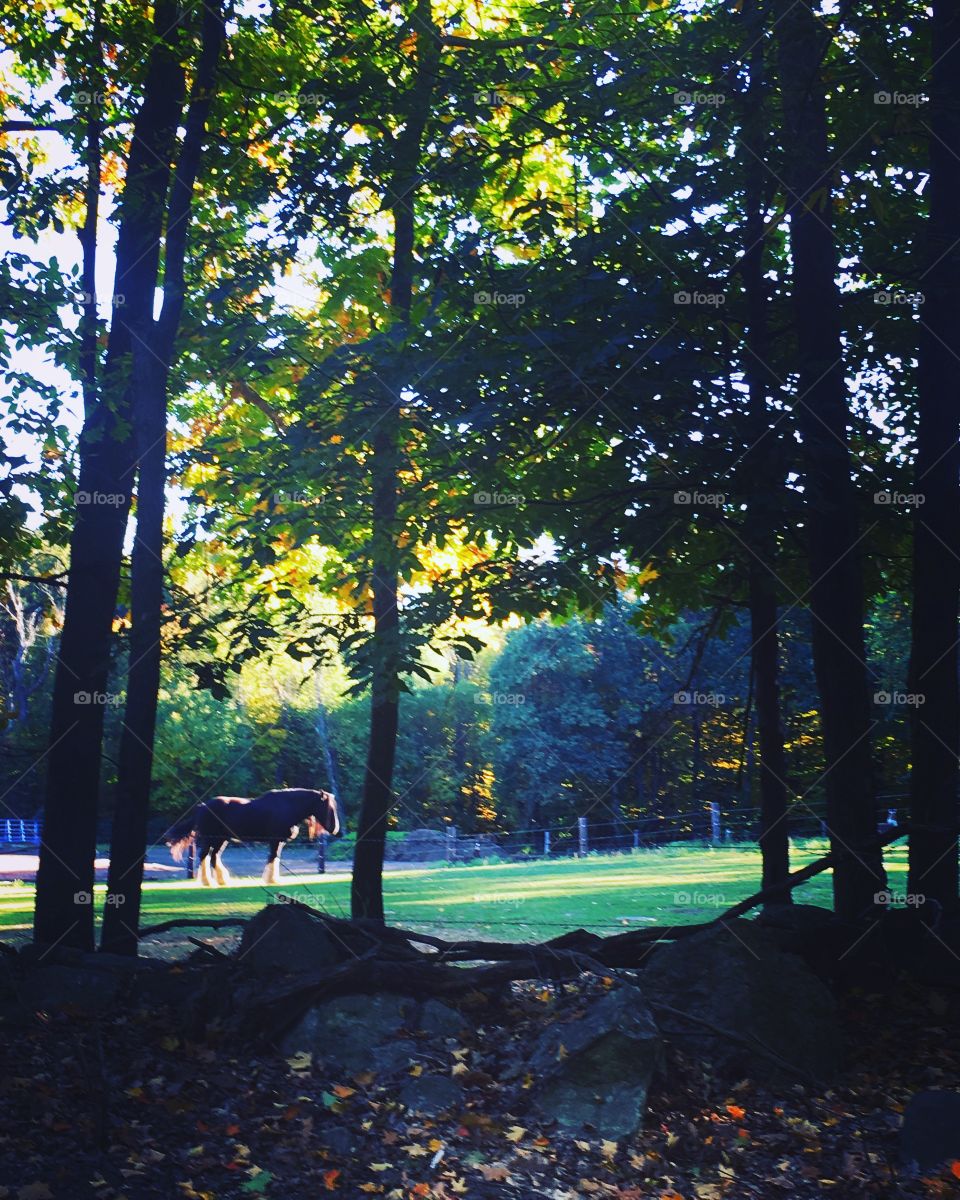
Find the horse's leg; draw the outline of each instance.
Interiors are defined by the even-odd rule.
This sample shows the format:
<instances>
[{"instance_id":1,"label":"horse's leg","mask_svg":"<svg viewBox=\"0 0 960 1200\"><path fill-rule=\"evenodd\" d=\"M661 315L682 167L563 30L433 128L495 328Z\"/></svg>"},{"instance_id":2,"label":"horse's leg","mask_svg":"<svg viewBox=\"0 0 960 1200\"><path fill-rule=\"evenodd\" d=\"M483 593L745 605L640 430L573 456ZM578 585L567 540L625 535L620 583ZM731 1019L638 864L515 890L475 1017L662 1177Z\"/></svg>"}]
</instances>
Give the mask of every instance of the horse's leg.
<instances>
[{"instance_id":1,"label":"horse's leg","mask_svg":"<svg viewBox=\"0 0 960 1200\"><path fill-rule=\"evenodd\" d=\"M280 841L271 841L269 844L269 856L262 875L262 882L266 884L275 884L279 883L279 869L278 860L280 848L282 844Z\"/></svg>"},{"instance_id":2,"label":"horse's leg","mask_svg":"<svg viewBox=\"0 0 960 1200\"><path fill-rule=\"evenodd\" d=\"M210 858L213 848L211 843L205 841L200 843L199 852L199 865L198 876L201 886L208 887L213 886L213 880L211 876L210 865Z\"/></svg>"},{"instance_id":3,"label":"horse's leg","mask_svg":"<svg viewBox=\"0 0 960 1200\"><path fill-rule=\"evenodd\" d=\"M224 886L230 881L230 875L226 868L222 865L221 856L228 844L227 840L221 843L215 845L212 856L212 861L217 881L220 886Z\"/></svg>"},{"instance_id":4,"label":"horse's leg","mask_svg":"<svg viewBox=\"0 0 960 1200\"><path fill-rule=\"evenodd\" d=\"M280 856L285 843L281 841L277 844L274 858L273 859L273 870L271 882L274 884L280 884Z\"/></svg>"}]
</instances>

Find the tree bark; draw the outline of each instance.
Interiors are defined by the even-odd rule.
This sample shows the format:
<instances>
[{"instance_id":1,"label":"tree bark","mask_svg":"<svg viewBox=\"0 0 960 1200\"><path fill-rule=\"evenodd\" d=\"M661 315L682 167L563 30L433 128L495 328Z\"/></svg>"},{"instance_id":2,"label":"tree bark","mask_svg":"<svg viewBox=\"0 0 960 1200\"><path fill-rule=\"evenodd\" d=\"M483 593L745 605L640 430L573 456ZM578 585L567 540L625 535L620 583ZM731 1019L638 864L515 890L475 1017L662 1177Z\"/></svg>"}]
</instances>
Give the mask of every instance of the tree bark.
<instances>
[{"instance_id":1,"label":"tree bark","mask_svg":"<svg viewBox=\"0 0 960 1200\"><path fill-rule=\"evenodd\" d=\"M119 215L113 313L107 356L95 406L87 411L81 436L76 518L72 535L64 621L55 675L44 809L44 832L38 871L34 934L37 943L93 949L94 929L92 899L104 714L109 672L112 631L135 464L131 430L131 358L135 329L153 304L169 167L180 110L176 46L178 7L172 0L158 0L154 12L154 43L132 139Z\"/></svg>"},{"instance_id":2,"label":"tree bark","mask_svg":"<svg viewBox=\"0 0 960 1200\"><path fill-rule=\"evenodd\" d=\"M765 166L768 148L766 97L768 91L764 41L765 12L760 0L753 0L744 10L745 41L752 46L743 133L747 154L746 167L744 245L741 267L745 293L747 324L744 370L749 400L748 438L750 446L743 463L748 495L745 535L750 556L748 568L748 596L759 749L760 837L763 889L772 889L785 882L789 875L788 793L781 716L778 660L779 646L775 515L782 500L783 481L777 436L771 431L767 402L777 383L770 362L771 350L767 317L768 294L764 278L766 200L769 184ZM785 889L775 894L779 903L792 903L792 891Z\"/></svg>"},{"instance_id":3,"label":"tree bark","mask_svg":"<svg viewBox=\"0 0 960 1200\"><path fill-rule=\"evenodd\" d=\"M132 556L130 656L124 718L120 746L117 791L101 949L135 956L137 949L161 660L161 633L164 574L163 567L168 383L185 296L184 268L191 207L213 95L224 32L219 0L211 0L203 5L201 46L181 150L171 184L164 259L164 298L159 319L144 321L134 346L134 410L139 458L136 537ZM178 80L183 94L183 69Z\"/></svg>"},{"instance_id":4,"label":"tree bark","mask_svg":"<svg viewBox=\"0 0 960 1200\"><path fill-rule=\"evenodd\" d=\"M918 373L918 425L915 491L925 502L915 509L910 690L925 699L912 710L911 836L909 846L909 893L935 899L948 911L958 906L958 723L960 719L958 688L958 591L960 587L960 504L958 498L960 415L956 377L960 340L960 254L956 242L956 202L960 187L960 13L954 4L935 0L931 27L933 55L929 125L931 130L927 267L921 278L924 295Z\"/></svg>"},{"instance_id":5,"label":"tree bark","mask_svg":"<svg viewBox=\"0 0 960 1200\"><path fill-rule=\"evenodd\" d=\"M393 799L392 784L399 720L401 641L398 606L400 582L397 559L399 481L400 393L406 381L391 369L373 442L372 584L374 624L371 717L368 751L352 876L351 909L354 918L384 919L382 875L388 815ZM413 292L415 229L415 206L424 133L433 102L441 44L432 16L431 0L416 0L411 25L417 36L417 75L405 99L405 125L397 140L389 200L394 220L394 248L390 298L398 341L397 361L405 361L402 344L409 329Z\"/></svg>"},{"instance_id":6,"label":"tree bark","mask_svg":"<svg viewBox=\"0 0 960 1200\"><path fill-rule=\"evenodd\" d=\"M815 18L810 0L777 0L775 25L785 132L795 323L798 359L797 424L802 440L810 578L809 601L813 627L812 648L819 693L824 744L827 821L833 846L854 852L839 860L832 880L837 914L852 920L870 909L874 895L886 885L881 851L874 846L876 825L872 774L868 680L863 633L864 606L856 500L847 435L848 414L836 273L837 252L833 233L827 119L821 64L829 36Z\"/></svg>"}]
</instances>

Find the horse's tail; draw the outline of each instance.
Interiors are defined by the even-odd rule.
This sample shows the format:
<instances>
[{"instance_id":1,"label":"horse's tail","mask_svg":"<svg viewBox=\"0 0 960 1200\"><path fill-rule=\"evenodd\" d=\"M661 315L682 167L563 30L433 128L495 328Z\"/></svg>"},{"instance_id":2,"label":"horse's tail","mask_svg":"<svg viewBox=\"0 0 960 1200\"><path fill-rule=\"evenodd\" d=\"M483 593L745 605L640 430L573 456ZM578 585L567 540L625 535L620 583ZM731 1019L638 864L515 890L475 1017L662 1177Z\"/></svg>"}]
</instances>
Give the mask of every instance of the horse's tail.
<instances>
[{"instance_id":1,"label":"horse's tail","mask_svg":"<svg viewBox=\"0 0 960 1200\"><path fill-rule=\"evenodd\" d=\"M196 819L198 806L194 806L186 816L172 825L163 836L163 840L169 847L173 860L178 863L182 861L189 848L196 842Z\"/></svg>"}]
</instances>

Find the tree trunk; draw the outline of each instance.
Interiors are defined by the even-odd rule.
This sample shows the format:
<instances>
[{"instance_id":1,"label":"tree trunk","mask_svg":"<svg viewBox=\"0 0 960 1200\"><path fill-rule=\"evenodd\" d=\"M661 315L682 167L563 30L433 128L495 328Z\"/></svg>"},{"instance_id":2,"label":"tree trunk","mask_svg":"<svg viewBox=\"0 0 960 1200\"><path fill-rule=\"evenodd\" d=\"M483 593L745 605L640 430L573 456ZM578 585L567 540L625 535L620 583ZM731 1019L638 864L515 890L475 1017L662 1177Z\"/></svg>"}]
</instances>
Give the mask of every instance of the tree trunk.
<instances>
[{"instance_id":1,"label":"tree trunk","mask_svg":"<svg viewBox=\"0 0 960 1200\"><path fill-rule=\"evenodd\" d=\"M372 582L374 627L370 734L361 808L358 821L351 891L352 916L384 919L382 876L388 814L393 800L392 783L399 719L401 651L398 603L400 583L397 561L399 480L400 392L407 382L398 371L391 371L373 442ZM415 204L423 136L432 105L441 46L432 18L431 0L416 0L411 26L417 33L417 70L415 80L405 99L405 125L398 139L389 199L394 219L394 248L390 295L399 347L394 352L398 363L406 360L402 344L409 327L413 293L415 231Z\"/></svg>"},{"instance_id":2,"label":"tree trunk","mask_svg":"<svg viewBox=\"0 0 960 1200\"><path fill-rule=\"evenodd\" d=\"M798 353L797 424L802 438L810 578L809 601L813 627L812 648L819 693L825 756L824 775L829 830L833 846L854 852L839 862L832 878L836 913L852 920L872 910L874 894L886 885L881 851L874 846L876 828L872 774L868 680L863 633L863 598L856 499L847 439L848 415L836 274L837 254L833 233L827 124L821 63L829 36L814 15L810 0L778 0L775 21L785 133L795 323Z\"/></svg>"},{"instance_id":3,"label":"tree trunk","mask_svg":"<svg viewBox=\"0 0 960 1200\"><path fill-rule=\"evenodd\" d=\"M929 264L921 279L925 299L919 351L917 460L915 490L925 501L914 510L913 591L910 690L924 698L912 711L911 832L909 846L909 893L937 900L947 911L957 907L958 881L958 685L957 614L960 583L960 505L958 499L960 412L957 395L956 366L960 342L960 254L956 239L956 201L960 187L960 10L945 0L935 0L932 25L933 59L930 113L930 208L927 255Z\"/></svg>"},{"instance_id":4,"label":"tree trunk","mask_svg":"<svg viewBox=\"0 0 960 1200\"><path fill-rule=\"evenodd\" d=\"M770 365L771 352L767 316L768 295L764 279L766 200L769 185L765 166L768 150L766 95L768 90L763 35L766 14L757 0L744 9L745 41L752 46L743 133L747 153L746 164L744 247L741 269L745 292L747 326L744 371L749 393L748 450L743 463L749 495L744 534L750 554L748 570L748 593L760 766L760 844L762 863L762 887L767 890L785 882L789 875L788 793L781 717L778 660L779 648L775 514L784 497L778 438L771 430L767 401L777 382ZM776 902L792 903L792 891L783 889Z\"/></svg>"},{"instance_id":5,"label":"tree trunk","mask_svg":"<svg viewBox=\"0 0 960 1200\"><path fill-rule=\"evenodd\" d=\"M143 325L154 297L170 161L180 110L176 48L178 8L172 0L158 0L154 13L155 41L134 129L119 213L113 317L102 385L96 404L86 415L80 441L80 469L63 626L55 676L44 810L44 832L38 869L34 935L37 943L92 949L94 933L92 899L103 728L114 618L135 462L131 433L131 355L134 329Z\"/></svg>"},{"instance_id":6,"label":"tree trunk","mask_svg":"<svg viewBox=\"0 0 960 1200\"><path fill-rule=\"evenodd\" d=\"M135 956L137 949L161 660L161 633L164 572L163 566L168 382L185 295L184 265L193 192L199 168L224 32L219 0L211 0L203 6L202 41L182 146L171 185L164 260L164 301L156 323L150 314L139 330L134 349L134 407L139 455L136 538L132 558L132 620L126 701L120 748L117 791L101 949ZM179 95L183 94L183 70L179 74Z\"/></svg>"}]
</instances>

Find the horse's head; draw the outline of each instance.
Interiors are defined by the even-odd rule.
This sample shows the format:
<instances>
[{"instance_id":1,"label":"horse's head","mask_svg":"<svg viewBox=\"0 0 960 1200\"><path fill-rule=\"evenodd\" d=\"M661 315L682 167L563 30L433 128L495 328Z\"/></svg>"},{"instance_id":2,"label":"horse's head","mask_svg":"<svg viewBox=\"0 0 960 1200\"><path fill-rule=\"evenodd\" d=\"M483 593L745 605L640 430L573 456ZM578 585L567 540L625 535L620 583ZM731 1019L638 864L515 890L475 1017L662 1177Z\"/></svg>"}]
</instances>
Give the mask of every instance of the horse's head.
<instances>
[{"instance_id":1,"label":"horse's head","mask_svg":"<svg viewBox=\"0 0 960 1200\"><path fill-rule=\"evenodd\" d=\"M318 795L320 802L316 811L308 815L305 819L308 838L313 841L322 833L332 836L340 834L340 822L335 795L329 792L321 791Z\"/></svg>"}]
</instances>

